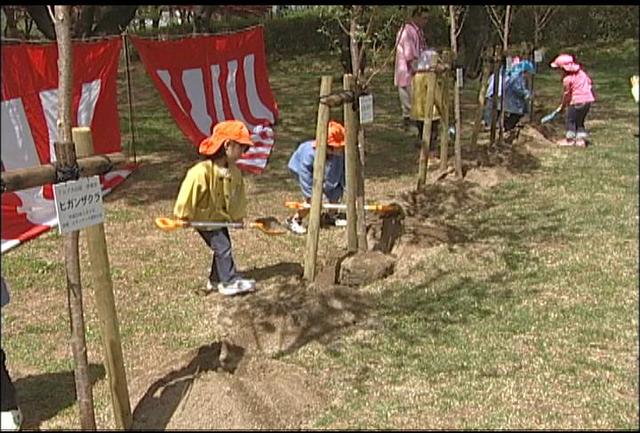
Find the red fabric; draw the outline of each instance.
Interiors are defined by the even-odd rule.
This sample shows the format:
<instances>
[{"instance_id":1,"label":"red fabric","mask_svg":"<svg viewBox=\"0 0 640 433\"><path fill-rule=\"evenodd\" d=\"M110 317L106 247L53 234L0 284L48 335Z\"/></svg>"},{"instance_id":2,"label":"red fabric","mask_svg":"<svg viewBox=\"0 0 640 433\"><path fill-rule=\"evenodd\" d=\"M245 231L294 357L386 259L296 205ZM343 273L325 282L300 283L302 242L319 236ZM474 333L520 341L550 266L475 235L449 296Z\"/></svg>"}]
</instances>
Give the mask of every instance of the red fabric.
<instances>
[{"instance_id":1,"label":"red fabric","mask_svg":"<svg viewBox=\"0 0 640 433\"><path fill-rule=\"evenodd\" d=\"M277 122L279 112L269 85L264 46L263 28L260 26L229 34L191 37L163 41L132 36L131 39L147 70L178 126L193 145L198 146L201 141L210 135L214 126L221 121L233 119L243 121L251 131L261 125L270 127ZM264 153L249 152L242 157L264 159ZM254 167L247 171L259 174L264 168L249 164ZM240 163L241 168L246 169L247 165ZM272 145L265 150L271 151Z\"/></svg>"},{"instance_id":2,"label":"red fabric","mask_svg":"<svg viewBox=\"0 0 640 433\"><path fill-rule=\"evenodd\" d=\"M57 43L39 45L29 44L1 45L2 103L2 171L41 165L52 162L53 144L57 137L57 120L58 54ZM117 73L121 42L119 36L96 42L73 42L73 63L72 126L89 126L93 132L93 146L96 154L119 152L121 148L117 94ZM51 184L22 191L2 193L2 252L33 238L57 225ZM134 167L108 174L108 182L102 177L104 192L123 181Z\"/></svg>"}]
</instances>

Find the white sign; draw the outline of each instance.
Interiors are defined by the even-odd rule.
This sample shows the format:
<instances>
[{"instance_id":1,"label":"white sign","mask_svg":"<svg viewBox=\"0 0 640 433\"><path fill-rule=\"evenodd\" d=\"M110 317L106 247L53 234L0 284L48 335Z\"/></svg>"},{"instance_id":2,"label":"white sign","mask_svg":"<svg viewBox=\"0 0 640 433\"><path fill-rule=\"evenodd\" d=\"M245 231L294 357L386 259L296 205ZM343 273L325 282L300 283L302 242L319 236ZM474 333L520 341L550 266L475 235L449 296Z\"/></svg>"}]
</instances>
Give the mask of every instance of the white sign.
<instances>
[{"instance_id":1,"label":"white sign","mask_svg":"<svg viewBox=\"0 0 640 433\"><path fill-rule=\"evenodd\" d=\"M373 111L373 96L370 94L366 95L359 96L359 115L361 124L373 123L374 116Z\"/></svg>"},{"instance_id":2,"label":"white sign","mask_svg":"<svg viewBox=\"0 0 640 433\"><path fill-rule=\"evenodd\" d=\"M539 50L534 50L534 61L537 63L539 63L543 61L543 51L538 49Z\"/></svg>"},{"instance_id":3,"label":"white sign","mask_svg":"<svg viewBox=\"0 0 640 433\"><path fill-rule=\"evenodd\" d=\"M461 68L457 68L456 71L456 79L458 87L461 88L463 87L463 69Z\"/></svg>"},{"instance_id":4,"label":"white sign","mask_svg":"<svg viewBox=\"0 0 640 433\"><path fill-rule=\"evenodd\" d=\"M511 56L507 56L506 59L506 70L509 71L512 69L513 62L513 58Z\"/></svg>"},{"instance_id":5,"label":"white sign","mask_svg":"<svg viewBox=\"0 0 640 433\"><path fill-rule=\"evenodd\" d=\"M104 222L104 213L102 199L102 191L99 176L93 176L91 177L84 177L74 181L70 181L53 185L55 203L58 220L59 233L63 234L79 230L83 228Z\"/></svg>"}]
</instances>

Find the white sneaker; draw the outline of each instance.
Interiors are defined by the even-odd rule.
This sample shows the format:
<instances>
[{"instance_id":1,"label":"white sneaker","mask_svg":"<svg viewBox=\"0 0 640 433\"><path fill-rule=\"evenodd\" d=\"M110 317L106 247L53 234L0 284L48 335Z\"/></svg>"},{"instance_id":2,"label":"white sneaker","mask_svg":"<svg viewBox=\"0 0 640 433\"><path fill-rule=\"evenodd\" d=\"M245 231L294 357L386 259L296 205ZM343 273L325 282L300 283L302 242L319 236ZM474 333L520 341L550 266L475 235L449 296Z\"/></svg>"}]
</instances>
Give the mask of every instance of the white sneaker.
<instances>
[{"instance_id":1,"label":"white sneaker","mask_svg":"<svg viewBox=\"0 0 640 433\"><path fill-rule=\"evenodd\" d=\"M286 223L289 230L294 233L299 235L306 234L307 231L305 227L295 218L287 218Z\"/></svg>"},{"instance_id":2,"label":"white sneaker","mask_svg":"<svg viewBox=\"0 0 640 433\"><path fill-rule=\"evenodd\" d=\"M208 292L212 292L216 290L216 288L213 283L209 280L207 280L206 291Z\"/></svg>"},{"instance_id":3,"label":"white sneaker","mask_svg":"<svg viewBox=\"0 0 640 433\"><path fill-rule=\"evenodd\" d=\"M240 278L232 282L222 283L218 283L217 288L220 294L227 296L231 296L239 294L251 292L255 291L255 280L250 279L246 279Z\"/></svg>"},{"instance_id":4,"label":"white sneaker","mask_svg":"<svg viewBox=\"0 0 640 433\"><path fill-rule=\"evenodd\" d=\"M23 419L20 409L13 409L15 410L5 411L1 412L0 417L0 430L5 431L16 431L20 430Z\"/></svg>"}]
</instances>

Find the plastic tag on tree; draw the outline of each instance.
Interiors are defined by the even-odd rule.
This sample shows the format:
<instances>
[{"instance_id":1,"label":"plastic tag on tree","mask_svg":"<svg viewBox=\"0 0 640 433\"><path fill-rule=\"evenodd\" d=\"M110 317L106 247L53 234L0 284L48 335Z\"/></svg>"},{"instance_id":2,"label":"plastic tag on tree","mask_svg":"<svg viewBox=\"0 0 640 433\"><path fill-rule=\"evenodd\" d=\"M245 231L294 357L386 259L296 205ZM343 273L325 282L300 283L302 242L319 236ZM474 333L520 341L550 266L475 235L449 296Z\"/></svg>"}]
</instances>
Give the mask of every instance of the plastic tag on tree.
<instances>
[{"instance_id":1,"label":"plastic tag on tree","mask_svg":"<svg viewBox=\"0 0 640 433\"><path fill-rule=\"evenodd\" d=\"M359 96L359 112L360 124L364 124L373 123L374 116L373 111L373 95L369 94Z\"/></svg>"},{"instance_id":2,"label":"plastic tag on tree","mask_svg":"<svg viewBox=\"0 0 640 433\"><path fill-rule=\"evenodd\" d=\"M463 86L463 69L461 68L457 68L456 71L456 78L457 86L460 88L464 87Z\"/></svg>"},{"instance_id":3,"label":"plastic tag on tree","mask_svg":"<svg viewBox=\"0 0 640 433\"><path fill-rule=\"evenodd\" d=\"M506 66L506 70L509 71L512 69L513 63L513 59L511 56L507 56L505 60Z\"/></svg>"}]
</instances>

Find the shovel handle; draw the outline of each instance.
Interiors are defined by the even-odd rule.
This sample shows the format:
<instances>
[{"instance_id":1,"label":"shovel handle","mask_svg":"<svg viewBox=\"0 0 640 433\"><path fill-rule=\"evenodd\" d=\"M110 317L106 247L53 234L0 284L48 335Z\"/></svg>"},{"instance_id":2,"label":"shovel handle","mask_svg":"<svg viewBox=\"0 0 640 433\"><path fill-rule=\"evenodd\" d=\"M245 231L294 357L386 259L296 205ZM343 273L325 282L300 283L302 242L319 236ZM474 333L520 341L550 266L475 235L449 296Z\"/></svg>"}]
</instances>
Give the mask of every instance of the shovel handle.
<instances>
[{"instance_id":1,"label":"shovel handle","mask_svg":"<svg viewBox=\"0 0 640 433\"><path fill-rule=\"evenodd\" d=\"M370 204L364 206L364 209L368 211L380 212L384 213L396 211L397 207L392 204L388 205L382 204ZM286 207L294 209L307 209L311 207L310 203L302 202L287 201L285 204ZM337 209L344 210L347 208L346 204L324 203L321 206L325 209Z\"/></svg>"}]
</instances>

